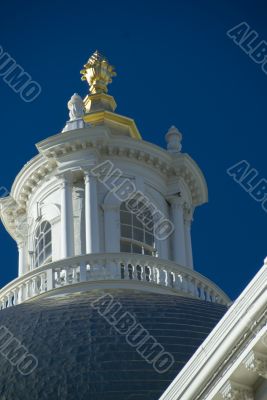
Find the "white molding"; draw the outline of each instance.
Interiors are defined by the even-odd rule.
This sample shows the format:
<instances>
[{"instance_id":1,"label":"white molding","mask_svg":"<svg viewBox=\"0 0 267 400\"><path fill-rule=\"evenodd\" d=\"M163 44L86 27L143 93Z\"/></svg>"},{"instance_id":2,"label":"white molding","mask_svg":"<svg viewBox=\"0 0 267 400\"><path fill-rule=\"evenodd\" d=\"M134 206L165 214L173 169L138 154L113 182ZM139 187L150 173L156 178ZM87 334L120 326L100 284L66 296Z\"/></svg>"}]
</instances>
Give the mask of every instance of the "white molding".
<instances>
[{"instance_id":1,"label":"white molding","mask_svg":"<svg viewBox=\"0 0 267 400\"><path fill-rule=\"evenodd\" d=\"M244 345L244 341L251 340L250 336L256 328L255 321L262 314L266 314L267 294L267 267L265 263L264 265L247 287L233 304L226 314L210 334L170 385L159 400L173 400L184 399L182 400L212 399L217 390L212 388L216 388L220 383L220 377L223 376L223 372L228 370L231 358L239 351L240 346ZM207 391L214 394L206 396Z\"/></svg>"},{"instance_id":2,"label":"white molding","mask_svg":"<svg viewBox=\"0 0 267 400\"><path fill-rule=\"evenodd\" d=\"M88 128L67 132L63 134L55 135L37 144L37 147L41 154L37 156L28 163L25 166L18 175L12 187L11 194L24 208L30 195L40 183L43 179L47 177L47 173L52 172L55 168L57 163L68 154L75 153L89 149L95 153L104 156L112 154L112 157L121 159L126 158L138 163L138 165L145 165L164 177L176 176L180 176L186 181L189 188L193 194L192 198L195 205L199 205L207 201L207 186L203 175L196 163L186 154L179 154L179 157L174 157L165 150L153 144L143 141L138 141L128 137L123 137L117 138L110 135L108 131L102 127L90 128L90 135L88 135Z\"/></svg>"}]
</instances>

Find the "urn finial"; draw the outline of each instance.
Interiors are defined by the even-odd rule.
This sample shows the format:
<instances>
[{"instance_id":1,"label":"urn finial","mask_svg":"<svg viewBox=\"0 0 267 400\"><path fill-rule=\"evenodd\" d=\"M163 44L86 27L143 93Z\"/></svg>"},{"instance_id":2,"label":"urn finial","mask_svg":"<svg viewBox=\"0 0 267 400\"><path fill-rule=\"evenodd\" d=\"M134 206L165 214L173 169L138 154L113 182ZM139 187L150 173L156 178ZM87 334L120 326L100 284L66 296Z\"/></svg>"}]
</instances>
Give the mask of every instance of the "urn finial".
<instances>
[{"instance_id":1,"label":"urn finial","mask_svg":"<svg viewBox=\"0 0 267 400\"><path fill-rule=\"evenodd\" d=\"M180 131L173 125L169 128L169 129L165 136L165 137L167 144L167 150L172 153L178 153L180 152L182 147L181 143L182 139L182 135Z\"/></svg>"},{"instance_id":2,"label":"urn finial","mask_svg":"<svg viewBox=\"0 0 267 400\"><path fill-rule=\"evenodd\" d=\"M112 82L112 78L117 75L113 66L109 64L109 63L106 57L102 56L98 50L96 50L84 66L85 69L81 70L82 80L87 80L90 87L90 94L106 93L108 92L107 85Z\"/></svg>"}]
</instances>

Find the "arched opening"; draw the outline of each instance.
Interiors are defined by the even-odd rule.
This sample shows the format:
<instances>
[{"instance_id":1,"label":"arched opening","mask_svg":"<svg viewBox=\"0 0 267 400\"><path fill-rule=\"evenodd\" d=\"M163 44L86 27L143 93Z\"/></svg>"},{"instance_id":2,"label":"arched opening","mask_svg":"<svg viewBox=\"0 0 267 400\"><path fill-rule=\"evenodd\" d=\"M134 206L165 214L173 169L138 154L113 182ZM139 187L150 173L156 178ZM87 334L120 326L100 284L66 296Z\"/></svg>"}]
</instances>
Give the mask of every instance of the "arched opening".
<instances>
[{"instance_id":1,"label":"arched opening","mask_svg":"<svg viewBox=\"0 0 267 400\"><path fill-rule=\"evenodd\" d=\"M133 212L129 210L124 201L120 207L120 229L121 233L120 242L120 251L123 252L133 253L156 256L155 240L154 235L154 226L152 213L141 201L138 205L138 212ZM139 211L142 209L142 212Z\"/></svg>"},{"instance_id":2,"label":"arched opening","mask_svg":"<svg viewBox=\"0 0 267 400\"><path fill-rule=\"evenodd\" d=\"M34 242L34 266L37 267L49 262L52 261L52 241L51 224L47 221L43 221L37 228L35 233Z\"/></svg>"}]
</instances>

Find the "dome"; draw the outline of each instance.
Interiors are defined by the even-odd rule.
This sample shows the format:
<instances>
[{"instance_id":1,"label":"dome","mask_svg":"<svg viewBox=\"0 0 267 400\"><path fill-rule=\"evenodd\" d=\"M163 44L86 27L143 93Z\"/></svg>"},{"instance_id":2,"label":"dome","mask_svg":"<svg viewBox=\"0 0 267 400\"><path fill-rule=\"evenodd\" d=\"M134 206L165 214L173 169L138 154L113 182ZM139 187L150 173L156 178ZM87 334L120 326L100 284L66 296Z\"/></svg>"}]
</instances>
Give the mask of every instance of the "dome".
<instances>
[{"instance_id":1,"label":"dome","mask_svg":"<svg viewBox=\"0 0 267 400\"><path fill-rule=\"evenodd\" d=\"M116 113L116 103L106 88L115 75L114 67L97 50L84 66L82 75L89 85L89 91L83 100L76 92L68 102L69 118L61 132L46 138L36 145L39 154L27 163L16 177L9 195L0 200L0 219L18 246L18 277L0 289L0 400L157 400L192 356L225 313L230 300L219 287L194 269L191 227L196 208L207 202L209 194L203 172L189 155L181 151L182 133L173 125L166 134L167 150L143 140L133 119Z\"/></svg>"},{"instance_id":2,"label":"dome","mask_svg":"<svg viewBox=\"0 0 267 400\"><path fill-rule=\"evenodd\" d=\"M47 399L78 400L157 400L211 331L227 310L227 306L192 298L175 295L152 293L142 291L125 289L95 289L88 291L71 293L42 298L41 296L19 305L0 311L0 326L8 329L38 360L38 366L32 373L26 376L21 374L16 366L12 365L2 357L0 365L0 396L2 400L42 400ZM175 361L166 372L160 373L137 352L136 348L128 344L124 335L117 332L98 311L95 305L101 296L112 298L122 306L123 311L129 312L162 346L168 352L173 356Z\"/></svg>"}]
</instances>

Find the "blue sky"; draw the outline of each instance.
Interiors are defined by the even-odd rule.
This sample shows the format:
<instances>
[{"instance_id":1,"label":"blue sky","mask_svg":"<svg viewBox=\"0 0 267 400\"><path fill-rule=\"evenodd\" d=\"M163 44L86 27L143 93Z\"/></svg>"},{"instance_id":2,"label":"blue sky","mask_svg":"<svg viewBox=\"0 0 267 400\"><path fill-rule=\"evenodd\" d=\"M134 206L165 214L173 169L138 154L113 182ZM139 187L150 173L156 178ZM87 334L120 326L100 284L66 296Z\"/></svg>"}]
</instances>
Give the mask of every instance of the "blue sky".
<instances>
[{"instance_id":1,"label":"blue sky","mask_svg":"<svg viewBox=\"0 0 267 400\"><path fill-rule=\"evenodd\" d=\"M267 179L266 158L267 133L266 102L267 74L225 34L228 30L243 21L256 31L261 39L267 41L266 6L263 1L199 1L195 0L128 2L116 1L86 2L78 0L74 2L54 1L15 1L1 4L0 45L43 87L40 95L33 103L25 103L0 77L1 127L0 186L10 188L15 177L24 164L36 154L35 143L60 131L68 118L66 104L71 95L76 92L83 96L88 92L87 84L80 80L80 69L94 50L99 49L116 68L118 75L109 89L118 104L117 112L134 118L144 139L165 147L164 136L170 125L175 124L183 134L183 151L189 153L199 165L206 177L209 189L209 203L196 210L192 231L195 268L212 279L234 299L260 268L267 253L266 227L267 223L267 214L256 201L227 174L227 169L240 160L245 160L259 172L259 177ZM17 246L0 225L0 247L1 251L0 282L1 286L16 276L17 268Z\"/></svg>"}]
</instances>

